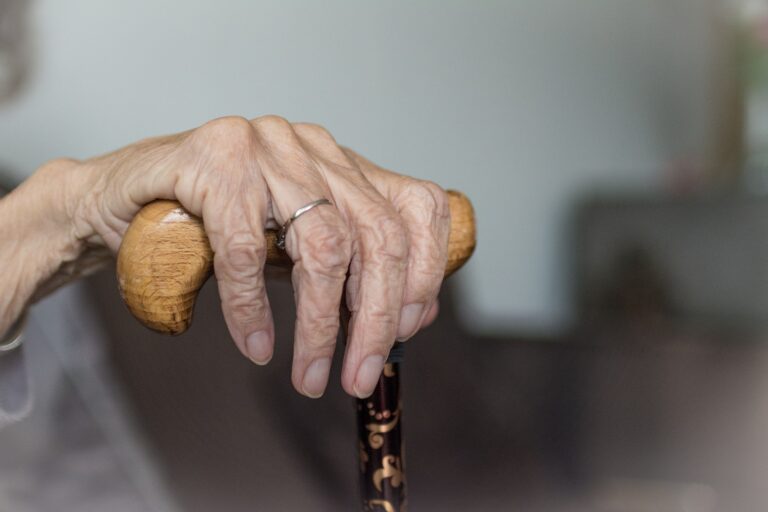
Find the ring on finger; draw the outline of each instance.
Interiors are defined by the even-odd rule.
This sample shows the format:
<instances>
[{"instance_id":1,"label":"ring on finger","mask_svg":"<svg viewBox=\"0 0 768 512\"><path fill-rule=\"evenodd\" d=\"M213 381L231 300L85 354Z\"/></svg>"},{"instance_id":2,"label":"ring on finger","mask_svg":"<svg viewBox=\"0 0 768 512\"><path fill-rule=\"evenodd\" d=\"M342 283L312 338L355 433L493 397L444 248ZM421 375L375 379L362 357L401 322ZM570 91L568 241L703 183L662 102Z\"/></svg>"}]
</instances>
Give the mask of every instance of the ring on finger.
<instances>
[{"instance_id":1,"label":"ring on finger","mask_svg":"<svg viewBox=\"0 0 768 512\"><path fill-rule=\"evenodd\" d=\"M291 217L284 223L279 232L276 243L279 249L285 250L285 241L288 229L299 217L317 206L324 205L333 205L329 199L325 198L321 198L311 202L295 211Z\"/></svg>"}]
</instances>

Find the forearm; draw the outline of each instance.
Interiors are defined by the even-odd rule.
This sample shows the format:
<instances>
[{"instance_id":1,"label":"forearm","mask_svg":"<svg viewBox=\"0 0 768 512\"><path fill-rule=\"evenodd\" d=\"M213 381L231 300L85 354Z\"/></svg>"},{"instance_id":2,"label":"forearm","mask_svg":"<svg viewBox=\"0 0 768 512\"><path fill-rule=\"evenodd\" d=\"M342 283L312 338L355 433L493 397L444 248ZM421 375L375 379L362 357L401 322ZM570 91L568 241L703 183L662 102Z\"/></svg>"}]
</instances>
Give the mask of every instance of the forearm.
<instances>
[{"instance_id":1,"label":"forearm","mask_svg":"<svg viewBox=\"0 0 768 512\"><path fill-rule=\"evenodd\" d=\"M74 216L78 201L77 190L81 190L81 176L77 176L77 163L70 161L58 160L46 164L12 192L0 200L0 260L4 264L0 268L0 333L4 332L21 313L28 304L66 282L83 273L84 268L94 267L93 257L83 258L89 254L87 245L78 237ZM87 267L81 264L87 259Z\"/></svg>"},{"instance_id":2,"label":"forearm","mask_svg":"<svg viewBox=\"0 0 768 512\"><path fill-rule=\"evenodd\" d=\"M212 251L225 322L239 350L255 362L266 365L273 353L274 327L263 275L266 253L265 225L283 225L312 201L327 199L332 205L313 209L292 225L286 240L286 252L295 264L292 277L298 305L292 381L297 390L310 397L323 395L339 326L339 309L343 300L351 311L350 336L341 377L345 391L359 397L371 395L394 339L407 340L437 312L437 298L447 258L450 217L447 194L437 185L387 171L339 146L331 134L319 125L289 122L277 116L264 116L251 120L239 117L218 118L188 132L147 139L84 162L55 161L45 166L0 204L0 328L5 329L31 301L58 285L88 272L104 260L107 248L117 252L128 225L142 206L156 199L175 199L189 212L202 218Z\"/></svg>"}]
</instances>

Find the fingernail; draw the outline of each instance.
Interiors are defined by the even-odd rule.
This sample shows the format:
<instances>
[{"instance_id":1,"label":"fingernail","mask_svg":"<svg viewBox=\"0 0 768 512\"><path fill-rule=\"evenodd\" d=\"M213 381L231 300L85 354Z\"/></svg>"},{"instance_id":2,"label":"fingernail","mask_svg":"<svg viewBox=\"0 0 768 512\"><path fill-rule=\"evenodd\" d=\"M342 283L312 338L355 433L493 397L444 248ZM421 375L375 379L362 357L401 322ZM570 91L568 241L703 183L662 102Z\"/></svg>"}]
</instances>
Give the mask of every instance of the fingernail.
<instances>
[{"instance_id":1,"label":"fingernail","mask_svg":"<svg viewBox=\"0 0 768 512\"><path fill-rule=\"evenodd\" d=\"M265 365L272 359L272 349L268 333L262 330L250 334L246 339L246 349L248 356L255 364L261 365Z\"/></svg>"},{"instance_id":2,"label":"fingernail","mask_svg":"<svg viewBox=\"0 0 768 512\"><path fill-rule=\"evenodd\" d=\"M302 393L311 398L318 398L322 396L327 385L331 362L331 358L321 358L312 362L306 370L302 383Z\"/></svg>"},{"instance_id":3,"label":"fingernail","mask_svg":"<svg viewBox=\"0 0 768 512\"><path fill-rule=\"evenodd\" d=\"M424 311L424 304L419 303L415 303L404 306L401 311L399 328L397 337L398 341L403 341L413 335L418 328Z\"/></svg>"},{"instance_id":4,"label":"fingernail","mask_svg":"<svg viewBox=\"0 0 768 512\"><path fill-rule=\"evenodd\" d=\"M379 355L369 355L362 363L358 370L355 382L352 389L359 398L364 398L370 396L373 392L380 377L384 366L385 360L383 356Z\"/></svg>"}]
</instances>

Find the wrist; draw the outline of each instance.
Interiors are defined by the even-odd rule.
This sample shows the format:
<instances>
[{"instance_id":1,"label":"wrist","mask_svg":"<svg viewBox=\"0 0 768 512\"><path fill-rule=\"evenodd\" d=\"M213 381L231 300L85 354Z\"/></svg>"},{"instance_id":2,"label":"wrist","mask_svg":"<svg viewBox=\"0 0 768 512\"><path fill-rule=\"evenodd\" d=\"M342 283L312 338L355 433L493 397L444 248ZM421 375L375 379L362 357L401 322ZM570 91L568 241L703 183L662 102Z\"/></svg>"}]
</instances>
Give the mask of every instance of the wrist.
<instances>
[{"instance_id":1,"label":"wrist","mask_svg":"<svg viewBox=\"0 0 768 512\"><path fill-rule=\"evenodd\" d=\"M55 266L62 262L76 259L82 250L82 238L79 234L77 218L86 186L79 161L67 159L57 159L46 163L36 170L32 176L15 189L8 197L8 214L15 219L17 230L26 240L37 240L36 246L45 249L41 255Z\"/></svg>"},{"instance_id":2,"label":"wrist","mask_svg":"<svg viewBox=\"0 0 768 512\"><path fill-rule=\"evenodd\" d=\"M78 238L74 215L77 209L73 191L80 187L76 169L79 163L68 160L55 160L44 165L29 178L0 201L0 258L4 263L0 278L0 331L9 326L29 302L39 286L48 279L66 262L75 261L82 253L84 243Z\"/></svg>"}]
</instances>

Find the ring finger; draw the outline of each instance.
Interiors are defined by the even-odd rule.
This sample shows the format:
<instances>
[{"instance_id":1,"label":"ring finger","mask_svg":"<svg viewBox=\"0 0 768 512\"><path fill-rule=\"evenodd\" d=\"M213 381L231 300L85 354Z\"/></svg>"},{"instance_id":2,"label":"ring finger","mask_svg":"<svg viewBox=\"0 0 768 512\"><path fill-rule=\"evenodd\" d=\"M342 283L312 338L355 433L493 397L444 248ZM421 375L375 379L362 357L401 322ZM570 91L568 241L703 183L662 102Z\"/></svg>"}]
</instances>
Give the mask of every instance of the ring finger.
<instances>
[{"instance_id":1,"label":"ring finger","mask_svg":"<svg viewBox=\"0 0 768 512\"><path fill-rule=\"evenodd\" d=\"M285 249L293 261L292 279L296 301L297 317L295 330L292 381L295 388L304 395L314 398L321 396L326 388L339 327L339 308L351 255L351 238L348 227L337 209L333 206L319 205L297 217L286 232ZM310 157L304 152L296 135L288 122L280 119L262 118L253 122L266 151L259 152L265 160L262 164L263 173L272 197L272 212L277 223L283 225L298 210L314 201L324 198L334 201L329 188Z\"/></svg>"}]
</instances>

